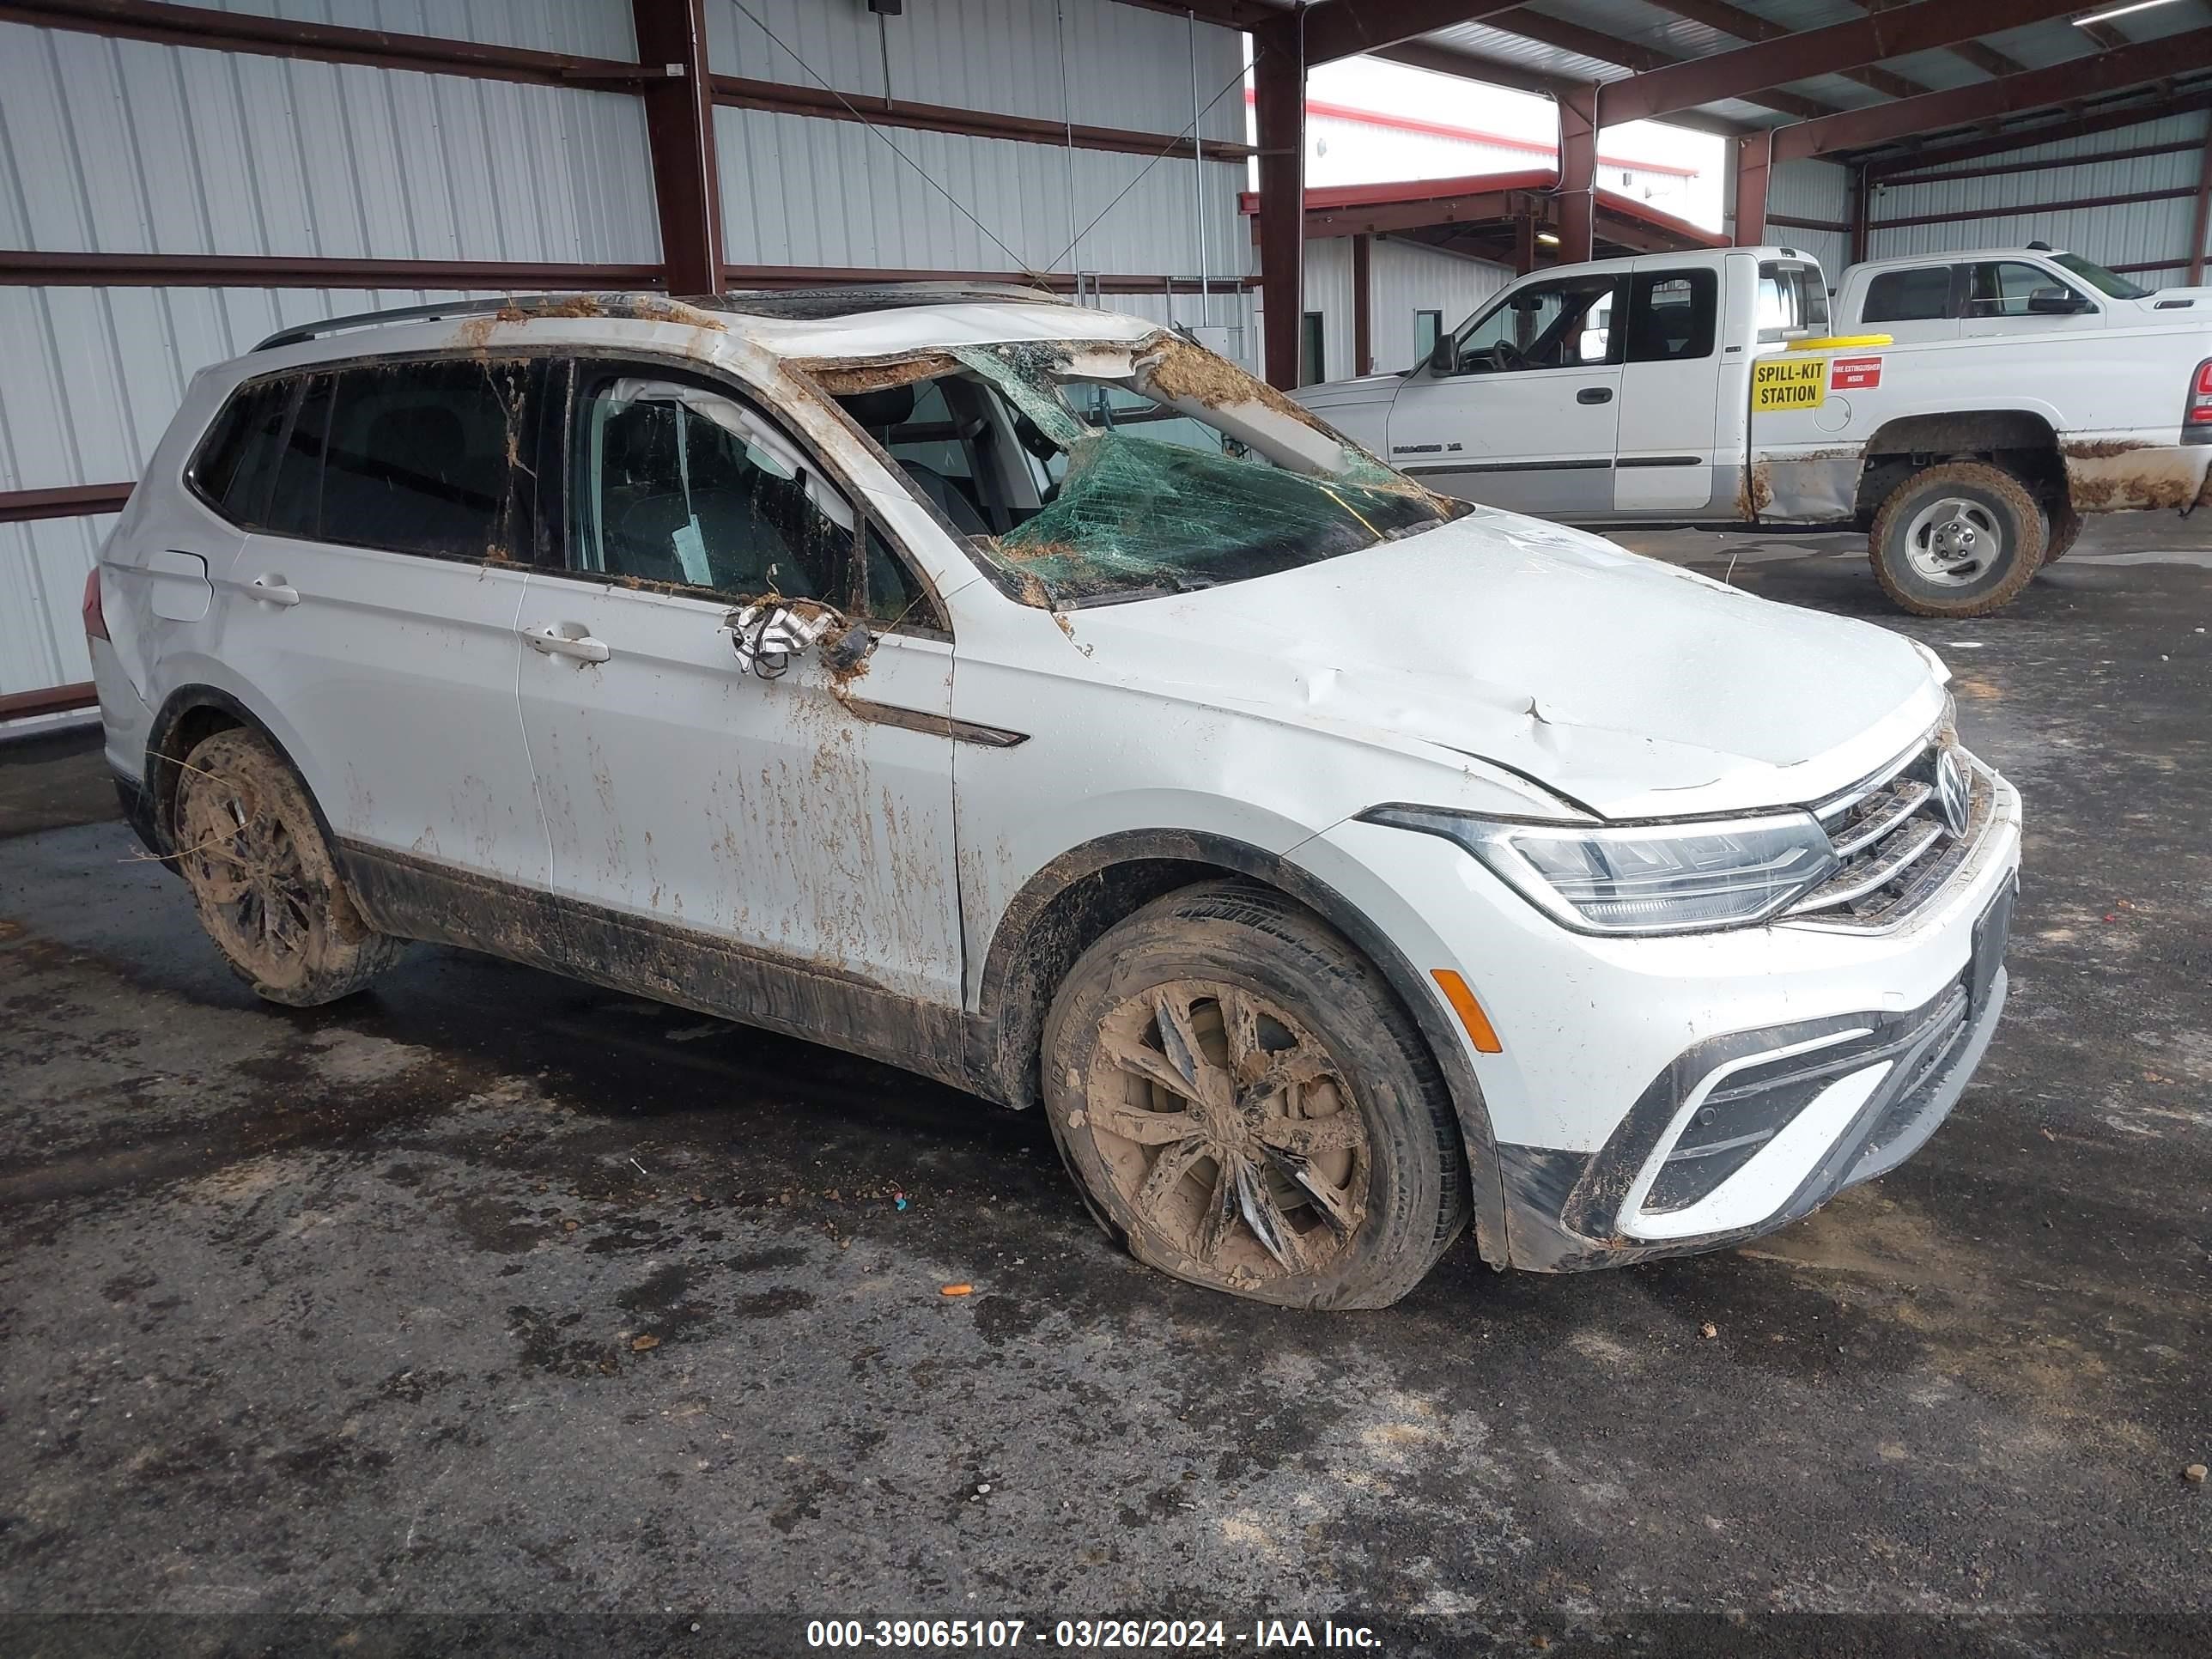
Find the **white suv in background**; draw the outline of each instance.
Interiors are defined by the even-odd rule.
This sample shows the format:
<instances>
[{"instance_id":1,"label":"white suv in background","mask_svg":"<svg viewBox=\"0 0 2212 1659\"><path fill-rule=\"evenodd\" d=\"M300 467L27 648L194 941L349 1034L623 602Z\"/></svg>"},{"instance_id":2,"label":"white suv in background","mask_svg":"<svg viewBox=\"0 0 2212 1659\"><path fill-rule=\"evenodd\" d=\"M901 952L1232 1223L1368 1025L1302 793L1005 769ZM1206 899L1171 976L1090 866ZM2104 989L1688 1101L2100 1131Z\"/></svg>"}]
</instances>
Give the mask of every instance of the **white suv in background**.
<instances>
[{"instance_id":1,"label":"white suv in background","mask_svg":"<svg viewBox=\"0 0 2212 1659\"><path fill-rule=\"evenodd\" d=\"M137 833L182 872L215 944L264 997L303 1005L359 990L412 939L462 945L890 1061L1011 1106L1042 1105L1094 1213L1142 1260L1198 1283L1285 1304L1373 1307L1402 1296L1469 1220L1490 1263L1557 1271L1712 1246L1784 1224L1909 1155L1957 1100L1998 1018L2020 838L2018 795L1956 743L1940 662L1882 629L1767 603L1575 532L1432 495L1230 364L1142 321L1012 291L926 288L745 295L698 304L614 295L358 319L292 331L198 378L94 573L85 603L111 761Z\"/></svg>"}]
</instances>

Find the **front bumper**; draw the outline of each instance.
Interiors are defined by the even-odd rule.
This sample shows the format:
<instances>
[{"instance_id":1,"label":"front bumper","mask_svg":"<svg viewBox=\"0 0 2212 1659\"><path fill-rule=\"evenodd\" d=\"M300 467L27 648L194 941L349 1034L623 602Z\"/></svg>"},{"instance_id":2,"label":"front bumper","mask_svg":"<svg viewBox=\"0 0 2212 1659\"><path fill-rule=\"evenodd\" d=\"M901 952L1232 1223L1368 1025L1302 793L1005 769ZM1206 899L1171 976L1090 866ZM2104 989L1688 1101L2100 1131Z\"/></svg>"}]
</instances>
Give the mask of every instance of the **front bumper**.
<instances>
[{"instance_id":1,"label":"front bumper","mask_svg":"<svg viewBox=\"0 0 2212 1659\"><path fill-rule=\"evenodd\" d=\"M1714 1248L1796 1220L1849 1184L1879 1175L1918 1149L1957 1100L1985 1048L2003 1004L2002 957L2020 860L2019 794L1992 772L1990 816L1965 859L1905 921L1860 930L1811 917L1749 929L1642 939L1570 933L1443 838L1354 821L1298 848L1298 860L1365 913L1421 970L1451 967L1465 978L1498 1036L1501 1052L1462 1051L1480 1090L1459 1103L1487 1260L1539 1270L1576 1270ZM1765 1121L1729 1124L1731 1110ZM1690 1172L1721 1171L1702 1188Z\"/></svg>"},{"instance_id":2,"label":"front bumper","mask_svg":"<svg viewBox=\"0 0 2212 1659\"><path fill-rule=\"evenodd\" d=\"M1595 1155L1515 1146L1498 1147L1511 1265L1538 1271L1573 1271L1708 1250L1780 1228L1808 1215L1841 1190L1893 1170L1927 1142L1959 1099L1994 1036L2008 987L2002 963L2016 888L2009 880L1978 923L1968 967L1928 1004L1901 1014L1844 1015L1718 1036L1693 1046L1656 1079ZM1796 1115L1762 1151L1688 1203L1657 1211L1644 1208L1669 1172L1705 1161L1693 1156L1659 1157L1731 1079L1750 1076L1754 1081L1735 1091L1739 1108L1766 1102ZM1808 1165L1784 1143L1800 1125L1808 1128L1814 1156ZM1759 1178L1759 1160L1781 1154L1780 1187Z\"/></svg>"}]
</instances>

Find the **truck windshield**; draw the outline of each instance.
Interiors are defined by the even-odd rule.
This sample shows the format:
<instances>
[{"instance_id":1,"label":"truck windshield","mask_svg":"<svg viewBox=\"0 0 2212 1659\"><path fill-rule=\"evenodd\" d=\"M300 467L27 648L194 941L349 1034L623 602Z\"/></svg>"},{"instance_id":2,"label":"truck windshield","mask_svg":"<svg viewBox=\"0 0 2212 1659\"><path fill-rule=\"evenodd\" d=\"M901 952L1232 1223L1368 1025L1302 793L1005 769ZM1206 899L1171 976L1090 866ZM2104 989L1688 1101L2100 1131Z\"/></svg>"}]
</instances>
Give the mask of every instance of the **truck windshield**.
<instances>
[{"instance_id":1,"label":"truck windshield","mask_svg":"<svg viewBox=\"0 0 2212 1659\"><path fill-rule=\"evenodd\" d=\"M935 501L1004 590L1029 603L1061 609L1136 600L1255 578L1355 552L1440 524L1468 510L1398 473L1235 365L1175 336L1159 335L1136 346L1050 342L956 348L934 362L958 364L955 373L923 374L898 389L896 424L879 424L876 411L890 408L879 392L844 398L845 405L921 490Z\"/></svg>"},{"instance_id":2,"label":"truck windshield","mask_svg":"<svg viewBox=\"0 0 2212 1659\"><path fill-rule=\"evenodd\" d=\"M2110 297L2130 300L2144 298L2150 292L2092 261L2071 253L2058 253L2051 256L2052 262L2084 280Z\"/></svg>"}]
</instances>

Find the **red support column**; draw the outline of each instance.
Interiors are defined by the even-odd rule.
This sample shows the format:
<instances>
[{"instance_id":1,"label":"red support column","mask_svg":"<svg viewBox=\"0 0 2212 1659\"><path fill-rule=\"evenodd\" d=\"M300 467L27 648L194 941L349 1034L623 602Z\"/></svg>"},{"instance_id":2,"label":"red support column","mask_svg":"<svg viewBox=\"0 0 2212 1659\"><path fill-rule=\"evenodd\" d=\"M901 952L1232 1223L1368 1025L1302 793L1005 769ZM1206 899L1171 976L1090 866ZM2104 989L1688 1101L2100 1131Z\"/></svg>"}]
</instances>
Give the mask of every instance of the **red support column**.
<instances>
[{"instance_id":1,"label":"red support column","mask_svg":"<svg viewBox=\"0 0 2212 1659\"><path fill-rule=\"evenodd\" d=\"M1363 234L1352 238L1352 270L1354 374L1365 375L1374 373L1371 338L1371 298L1370 268L1372 236Z\"/></svg>"},{"instance_id":2,"label":"red support column","mask_svg":"<svg viewBox=\"0 0 2212 1659\"><path fill-rule=\"evenodd\" d=\"M1522 214L1514 220L1515 233L1513 265L1516 276L1525 276L1535 270L1538 222L1533 215Z\"/></svg>"},{"instance_id":3,"label":"red support column","mask_svg":"<svg viewBox=\"0 0 2212 1659\"><path fill-rule=\"evenodd\" d=\"M1255 103L1258 156L1258 226L1263 311L1263 362L1266 380L1279 389L1291 390L1299 384L1300 335L1303 310L1304 75L1301 26L1295 14L1253 28Z\"/></svg>"},{"instance_id":4,"label":"red support column","mask_svg":"<svg viewBox=\"0 0 2212 1659\"><path fill-rule=\"evenodd\" d=\"M1866 260L1870 216L1870 192L1875 184L1869 168L1863 164L1852 169L1852 209L1848 258L1850 264L1855 264Z\"/></svg>"},{"instance_id":5,"label":"red support column","mask_svg":"<svg viewBox=\"0 0 2212 1659\"><path fill-rule=\"evenodd\" d=\"M1556 99L1559 125L1559 183L1558 188L1560 261L1568 264L1595 258L1595 186L1598 88L1593 84L1562 91Z\"/></svg>"},{"instance_id":6,"label":"red support column","mask_svg":"<svg viewBox=\"0 0 2212 1659\"><path fill-rule=\"evenodd\" d=\"M2212 139L2208 139L2200 167L2200 178L2196 198L2187 282L2191 287L2202 283L2206 266L2208 231L2212 231Z\"/></svg>"},{"instance_id":7,"label":"red support column","mask_svg":"<svg viewBox=\"0 0 2212 1659\"><path fill-rule=\"evenodd\" d=\"M708 61L704 0L631 0L641 64L659 77L646 82L643 93L666 289L676 295L708 295L720 292L724 260L713 118L713 89Z\"/></svg>"},{"instance_id":8,"label":"red support column","mask_svg":"<svg viewBox=\"0 0 2212 1659\"><path fill-rule=\"evenodd\" d=\"M1736 140L1735 206L1733 241L1736 246L1759 246L1764 241L1771 148L1771 134L1762 133L1743 136Z\"/></svg>"}]
</instances>

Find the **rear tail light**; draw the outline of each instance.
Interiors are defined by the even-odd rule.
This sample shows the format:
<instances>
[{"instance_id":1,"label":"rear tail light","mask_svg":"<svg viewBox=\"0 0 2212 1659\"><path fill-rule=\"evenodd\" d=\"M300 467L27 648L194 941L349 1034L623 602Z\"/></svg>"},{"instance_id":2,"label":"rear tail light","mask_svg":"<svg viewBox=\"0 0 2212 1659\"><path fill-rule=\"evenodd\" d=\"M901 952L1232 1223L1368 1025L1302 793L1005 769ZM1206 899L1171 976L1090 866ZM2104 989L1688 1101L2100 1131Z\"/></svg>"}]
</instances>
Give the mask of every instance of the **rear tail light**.
<instances>
[{"instance_id":1,"label":"rear tail light","mask_svg":"<svg viewBox=\"0 0 2212 1659\"><path fill-rule=\"evenodd\" d=\"M2191 424L2212 424L2212 360L2208 360L2197 366L2193 380L2187 420Z\"/></svg>"},{"instance_id":2,"label":"rear tail light","mask_svg":"<svg viewBox=\"0 0 2212 1659\"><path fill-rule=\"evenodd\" d=\"M88 640L110 641L110 635L105 621L99 568L95 566L87 575L81 611L84 630Z\"/></svg>"}]
</instances>

